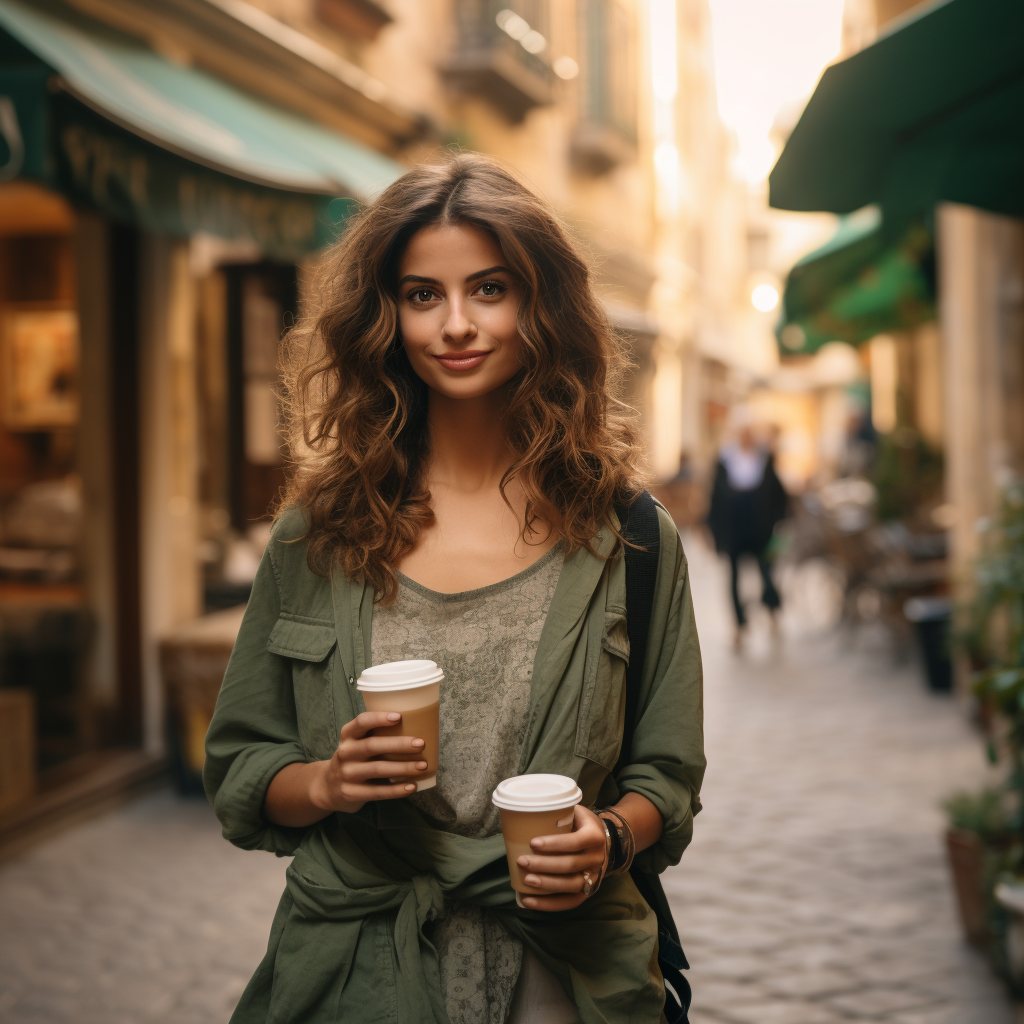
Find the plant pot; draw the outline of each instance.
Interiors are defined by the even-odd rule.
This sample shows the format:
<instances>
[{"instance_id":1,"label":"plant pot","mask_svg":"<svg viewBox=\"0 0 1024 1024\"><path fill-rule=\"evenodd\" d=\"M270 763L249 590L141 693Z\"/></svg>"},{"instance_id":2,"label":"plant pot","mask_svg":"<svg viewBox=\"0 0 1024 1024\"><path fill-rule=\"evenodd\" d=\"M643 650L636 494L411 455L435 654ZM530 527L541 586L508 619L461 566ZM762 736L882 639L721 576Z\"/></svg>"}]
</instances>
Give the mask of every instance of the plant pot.
<instances>
[{"instance_id":1,"label":"plant pot","mask_svg":"<svg viewBox=\"0 0 1024 1024\"><path fill-rule=\"evenodd\" d=\"M983 878L984 848L977 834L959 829L948 829L945 836L947 853L951 870L961 923L965 938L971 945L984 946L989 938Z\"/></svg>"}]
</instances>

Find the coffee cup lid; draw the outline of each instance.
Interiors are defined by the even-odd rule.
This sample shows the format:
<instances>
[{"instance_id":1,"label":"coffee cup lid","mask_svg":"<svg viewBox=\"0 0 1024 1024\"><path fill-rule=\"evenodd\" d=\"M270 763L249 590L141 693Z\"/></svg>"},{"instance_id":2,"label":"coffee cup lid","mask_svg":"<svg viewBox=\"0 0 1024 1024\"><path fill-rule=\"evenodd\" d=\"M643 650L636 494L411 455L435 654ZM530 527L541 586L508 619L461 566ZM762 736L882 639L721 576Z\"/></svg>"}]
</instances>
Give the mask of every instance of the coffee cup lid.
<instances>
[{"instance_id":1,"label":"coffee cup lid","mask_svg":"<svg viewBox=\"0 0 1024 1024\"><path fill-rule=\"evenodd\" d=\"M441 682L444 677L444 673L435 662L428 660L409 660L382 664L367 668L360 675L355 686L361 691L391 691L404 690Z\"/></svg>"},{"instance_id":2,"label":"coffee cup lid","mask_svg":"<svg viewBox=\"0 0 1024 1024\"><path fill-rule=\"evenodd\" d=\"M514 777L499 783L492 795L492 802L501 809L510 810L537 811L557 810L574 806L582 800L582 792L573 779L560 775L539 773Z\"/></svg>"}]
</instances>

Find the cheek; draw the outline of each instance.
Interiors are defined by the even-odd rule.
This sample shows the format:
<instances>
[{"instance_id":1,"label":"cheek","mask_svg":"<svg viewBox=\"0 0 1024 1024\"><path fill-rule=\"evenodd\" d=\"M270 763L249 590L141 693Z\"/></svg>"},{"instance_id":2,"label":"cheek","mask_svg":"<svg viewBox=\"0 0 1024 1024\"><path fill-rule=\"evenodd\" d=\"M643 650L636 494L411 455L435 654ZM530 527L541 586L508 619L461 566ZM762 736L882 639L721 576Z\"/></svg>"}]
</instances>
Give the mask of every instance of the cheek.
<instances>
[{"instance_id":1,"label":"cheek","mask_svg":"<svg viewBox=\"0 0 1024 1024\"><path fill-rule=\"evenodd\" d=\"M511 305L507 306L502 305L491 309L488 314L478 319L478 326L500 345L502 356L506 357L517 358L522 344L519 328L516 307Z\"/></svg>"},{"instance_id":2,"label":"cheek","mask_svg":"<svg viewBox=\"0 0 1024 1024\"><path fill-rule=\"evenodd\" d=\"M422 344L422 327L421 318L410 315L408 310L400 309L398 316L399 329L404 343L410 345Z\"/></svg>"}]
</instances>

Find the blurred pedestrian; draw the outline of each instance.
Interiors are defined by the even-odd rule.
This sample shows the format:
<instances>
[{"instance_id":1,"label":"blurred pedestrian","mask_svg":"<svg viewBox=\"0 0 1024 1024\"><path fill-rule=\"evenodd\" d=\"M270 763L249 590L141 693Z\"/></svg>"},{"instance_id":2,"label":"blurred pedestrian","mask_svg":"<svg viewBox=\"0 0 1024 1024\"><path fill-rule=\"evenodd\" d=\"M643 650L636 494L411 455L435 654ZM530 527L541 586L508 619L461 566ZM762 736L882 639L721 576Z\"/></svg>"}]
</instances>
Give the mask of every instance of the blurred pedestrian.
<instances>
[{"instance_id":1,"label":"blurred pedestrian","mask_svg":"<svg viewBox=\"0 0 1024 1024\"><path fill-rule=\"evenodd\" d=\"M580 1020L657 1024L667 1004L659 960L657 872L678 861L690 838L702 775L701 670L685 559L675 528L639 486L633 426L612 388L624 363L581 256L549 210L507 172L482 157L459 156L446 165L409 170L363 212L325 261L313 315L290 339L299 367L289 386L304 451L260 568L208 734L205 785L229 841L294 857L265 958L240 999L232 1024L367 1024L384 1019L425 1024L547 1024ZM437 781L420 792L410 780L427 769L423 737L374 734L401 715L366 711L355 681L368 665L431 658L443 667ZM535 894L515 899L493 790L511 775L565 775L583 791L568 832L537 838L517 863ZM624 743L629 615L617 509L641 504L652 517L660 560L650 576L649 650L633 717Z\"/></svg>"},{"instance_id":2,"label":"blurred pedestrian","mask_svg":"<svg viewBox=\"0 0 1024 1024\"><path fill-rule=\"evenodd\" d=\"M739 593L739 574L742 561L747 555L755 558L762 577L762 602L772 616L773 627L777 628L777 612L781 605L781 599L773 579L767 550L777 524L786 516L788 496L775 470L773 450L771 444L759 444L752 425L744 413L740 413L736 440L723 447L716 469L707 521L718 552L730 558L731 592L736 621L734 648L741 648L747 620L745 609Z\"/></svg>"}]
</instances>

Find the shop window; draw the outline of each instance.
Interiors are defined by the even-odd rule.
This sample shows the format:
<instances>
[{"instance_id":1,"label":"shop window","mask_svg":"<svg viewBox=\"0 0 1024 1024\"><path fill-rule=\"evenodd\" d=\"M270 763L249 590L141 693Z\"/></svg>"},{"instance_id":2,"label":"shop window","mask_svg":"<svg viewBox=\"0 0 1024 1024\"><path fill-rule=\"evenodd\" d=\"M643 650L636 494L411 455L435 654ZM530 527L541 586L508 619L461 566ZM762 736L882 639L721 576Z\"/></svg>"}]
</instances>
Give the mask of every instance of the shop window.
<instances>
[{"instance_id":1,"label":"shop window","mask_svg":"<svg viewBox=\"0 0 1024 1024\"><path fill-rule=\"evenodd\" d=\"M599 174L635 158L637 141L635 73L635 27L632 17L617 0L578 0L578 32L581 73L579 81L579 116L571 141L571 154L575 165L585 172Z\"/></svg>"},{"instance_id":2,"label":"shop window","mask_svg":"<svg viewBox=\"0 0 1024 1024\"><path fill-rule=\"evenodd\" d=\"M285 482L286 461L280 402L280 359L282 334L294 321L297 304L296 267L263 263L221 267L205 284L201 328L200 382L202 450L200 464L200 494L205 513L206 609L214 610L246 601L272 516Z\"/></svg>"},{"instance_id":3,"label":"shop window","mask_svg":"<svg viewBox=\"0 0 1024 1024\"><path fill-rule=\"evenodd\" d=\"M70 210L66 229L56 234L48 224L42 233L31 233L31 216L23 217L17 234L0 237L0 689L0 705L24 708L18 725L3 717L13 735L0 735L0 745L14 752L25 793L0 792L0 806L14 806L47 780L54 769L96 747L103 731L85 663L93 639L94 619L87 604L81 556L82 492L77 463L77 432L79 417L79 332Z\"/></svg>"},{"instance_id":4,"label":"shop window","mask_svg":"<svg viewBox=\"0 0 1024 1024\"><path fill-rule=\"evenodd\" d=\"M456 5L457 44L441 71L451 86L461 92L486 99L514 122L520 121L529 110L552 102L554 75L550 65L549 22L549 4L544 0L461 0Z\"/></svg>"}]
</instances>

